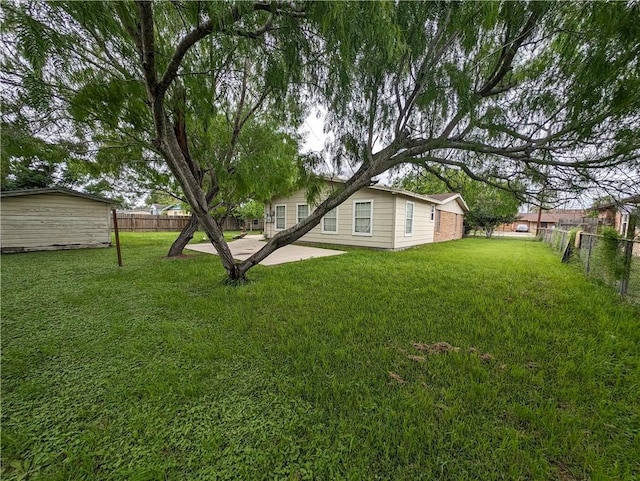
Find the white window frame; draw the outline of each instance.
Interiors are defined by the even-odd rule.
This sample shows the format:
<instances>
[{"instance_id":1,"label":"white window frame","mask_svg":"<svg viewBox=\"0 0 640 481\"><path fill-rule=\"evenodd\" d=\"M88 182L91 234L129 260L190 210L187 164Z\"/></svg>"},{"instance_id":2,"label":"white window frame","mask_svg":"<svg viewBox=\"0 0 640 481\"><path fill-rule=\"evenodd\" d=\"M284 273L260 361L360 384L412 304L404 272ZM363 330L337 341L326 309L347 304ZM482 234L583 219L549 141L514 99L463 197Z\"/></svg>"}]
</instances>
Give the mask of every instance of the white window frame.
<instances>
[{"instance_id":1,"label":"white window frame","mask_svg":"<svg viewBox=\"0 0 640 481\"><path fill-rule=\"evenodd\" d=\"M373 199L364 199L360 200L354 200L353 203L352 233L353 236L373 236L373 231L374 227L373 223L374 213L374 203ZM356 205L364 203L370 203L371 208L370 211L370 222L369 227L370 231L368 233L362 232L356 232L355 228L356 226Z\"/></svg>"},{"instance_id":2,"label":"white window frame","mask_svg":"<svg viewBox=\"0 0 640 481\"><path fill-rule=\"evenodd\" d=\"M624 237L627 235L628 226L630 217L629 214L621 214L621 219L620 223L619 234Z\"/></svg>"},{"instance_id":3,"label":"white window frame","mask_svg":"<svg viewBox=\"0 0 640 481\"><path fill-rule=\"evenodd\" d=\"M435 224L434 229L436 233L440 233L441 231L441 211L438 209L436 209L436 213L435 218L436 216L435 222L434 220Z\"/></svg>"},{"instance_id":4,"label":"white window frame","mask_svg":"<svg viewBox=\"0 0 640 481\"><path fill-rule=\"evenodd\" d=\"M285 230L287 222L286 223L287 213L287 208L286 204L280 204L274 206L274 230L277 231ZM278 228L278 207L284 207L284 227L280 228Z\"/></svg>"},{"instance_id":5,"label":"white window frame","mask_svg":"<svg viewBox=\"0 0 640 481\"><path fill-rule=\"evenodd\" d=\"M338 207L336 207L331 211L335 212L336 227L335 231L327 230L325 228L325 219L326 215L322 217L321 232L323 234L328 234L335 235L339 233L338 220Z\"/></svg>"},{"instance_id":6,"label":"white window frame","mask_svg":"<svg viewBox=\"0 0 640 481\"><path fill-rule=\"evenodd\" d=\"M415 215L415 203L410 201L406 201L405 210L405 237L409 237L413 235L413 231ZM408 206L410 205L412 206L411 215L411 219L408 218ZM408 233L407 231L407 222L410 220L411 222L411 229Z\"/></svg>"},{"instance_id":7,"label":"white window frame","mask_svg":"<svg viewBox=\"0 0 640 481\"><path fill-rule=\"evenodd\" d=\"M310 207L308 204L304 203L300 203L296 204L296 219L297 223L300 223L303 219L302 220L299 216L299 207L302 206L306 206L307 208L307 217L310 215L311 211Z\"/></svg>"},{"instance_id":8,"label":"white window frame","mask_svg":"<svg viewBox=\"0 0 640 481\"><path fill-rule=\"evenodd\" d=\"M435 205L432 204L431 206L430 215L430 220L433 222L435 219Z\"/></svg>"}]
</instances>

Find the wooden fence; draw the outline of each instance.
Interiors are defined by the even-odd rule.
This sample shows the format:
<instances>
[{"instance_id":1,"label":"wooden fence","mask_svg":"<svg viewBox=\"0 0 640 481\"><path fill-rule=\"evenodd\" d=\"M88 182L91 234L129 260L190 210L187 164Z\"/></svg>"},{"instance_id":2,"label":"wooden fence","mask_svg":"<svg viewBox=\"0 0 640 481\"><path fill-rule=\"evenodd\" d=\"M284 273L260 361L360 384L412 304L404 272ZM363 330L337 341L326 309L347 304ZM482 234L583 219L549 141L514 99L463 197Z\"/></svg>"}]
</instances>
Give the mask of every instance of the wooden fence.
<instances>
[{"instance_id":1,"label":"wooden fence","mask_svg":"<svg viewBox=\"0 0 640 481\"><path fill-rule=\"evenodd\" d=\"M190 216L173 216L161 215L139 214L117 213L117 219L119 231L130 232L176 231L182 230L190 220ZM258 222L242 221L230 216L225 219L222 226L223 231L230 231L239 230L246 225L246 229L259 231L263 229L263 220L258 218Z\"/></svg>"},{"instance_id":2,"label":"wooden fence","mask_svg":"<svg viewBox=\"0 0 640 481\"><path fill-rule=\"evenodd\" d=\"M141 232L164 231L180 231L186 226L190 219L190 216L177 216L157 215L135 214L117 213L118 231Z\"/></svg>"}]
</instances>

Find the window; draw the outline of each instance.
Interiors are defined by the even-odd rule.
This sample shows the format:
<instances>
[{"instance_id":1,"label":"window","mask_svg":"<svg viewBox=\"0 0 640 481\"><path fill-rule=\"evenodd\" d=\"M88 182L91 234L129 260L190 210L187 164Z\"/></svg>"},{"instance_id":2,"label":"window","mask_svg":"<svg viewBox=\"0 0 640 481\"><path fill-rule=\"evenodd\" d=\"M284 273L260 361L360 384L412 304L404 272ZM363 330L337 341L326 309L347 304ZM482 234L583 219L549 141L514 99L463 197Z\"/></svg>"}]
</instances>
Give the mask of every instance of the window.
<instances>
[{"instance_id":1,"label":"window","mask_svg":"<svg viewBox=\"0 0 640 481\"><path fill-rule=\"evenodd\" d=\"M373 201L354 201L354 212L353 231L353 235L365 235L369 236L372 235L372 221Z\"/></svg>"},{"instance_id":2,"label":"window","mask_svg":"<svg viewBox=\"0 0 640 481\"><path fill-rule=\"evenodd\" d=\"M337 208L335 208L325 214L322 220L322 224L321 233L338 234L337 217Z\"/></svg>"},{"instance_id":3,"label":"window","mask_svg":"<svg viewBox=\"0 0 640 481\"><path fill-rule=\"evenodd\" d=\"M434 221L435 215L435 206L433 205L431 205L430 218L431 221Z\"/></svg>"},{"instance_id":4,"label":"window","mask_svg":"<svg viewBox=\"0 0 640 481\"><path fill-rule=\"evenodd\" d=\"M284 230L286 227L286 205L275 205L275 230Z\"/></svg>"},{"instance_id":5,"label":"window","mask_svg":"<svg viewBox=\"0 0 640 481\"><path fill-rule=\"evenodd\" d=\"M441 212L440 210L436 210L435 215L435 230L436 232L440 232L440 222Z\"/></svg>"},{"instance_id":6,"label":"window","mask_svg":"<svg viewBox=\"0 0 640 481\"><path fill-rule=\"evenodd\" d=\"M621 224L619 233L622 237L626 237L627 235L628 226L629 220L629 214L622 214L621 219Z\"/></svg>"},{"instance_id":7,"label":"window","mask_svg":"<svg viewBox=\"0 0 640 481\"><path fill-rule=\"evenodd\" d=\"M309 206L306 204L297 204L297 223L299 223L307 217L308 217L309 213Z\"/></svg>"},{"instance_id":8,"label":"window","mask_svg":"<svg viewBox=\"0 0 640 481\"><path fill-rule=\"evenodd\" d=\"M408 201L406 202L405 219L405 235L408 236L412 235L413 231L414 206L414 203Z\"/></svg>"}]
</instances>

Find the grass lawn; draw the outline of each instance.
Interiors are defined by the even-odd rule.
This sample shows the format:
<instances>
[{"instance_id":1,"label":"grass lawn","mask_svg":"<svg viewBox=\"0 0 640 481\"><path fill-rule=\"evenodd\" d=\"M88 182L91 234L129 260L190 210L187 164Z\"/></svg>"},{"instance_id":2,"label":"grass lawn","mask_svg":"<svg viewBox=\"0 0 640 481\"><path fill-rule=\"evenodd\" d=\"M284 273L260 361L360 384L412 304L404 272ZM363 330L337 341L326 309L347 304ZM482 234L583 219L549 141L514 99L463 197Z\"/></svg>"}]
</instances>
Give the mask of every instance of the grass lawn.
<instances>
[{"instance_id":1,"label":"grass lawn","mask_svg":"<svg viewBox=\"0 0 640 481\"><path fill-rule=\"evenodd\" d=\"M185 479L228 480L494 480L630 480L640 478L640 308L619 300L611 289L584 278L579 268L562 264L545 244L529 240L473 238L397 252L352 249L345 255L251 270L252 284L234 288L220 284L224 273L216 257L197 253L183 259L163 259L173 233L122 234L124 268L117 268L114 249L34 253L2 256L2 478L40 480L181 480ZM442 353L423 345L443 341L457 349Z\"/></svg>"}]
</instances>

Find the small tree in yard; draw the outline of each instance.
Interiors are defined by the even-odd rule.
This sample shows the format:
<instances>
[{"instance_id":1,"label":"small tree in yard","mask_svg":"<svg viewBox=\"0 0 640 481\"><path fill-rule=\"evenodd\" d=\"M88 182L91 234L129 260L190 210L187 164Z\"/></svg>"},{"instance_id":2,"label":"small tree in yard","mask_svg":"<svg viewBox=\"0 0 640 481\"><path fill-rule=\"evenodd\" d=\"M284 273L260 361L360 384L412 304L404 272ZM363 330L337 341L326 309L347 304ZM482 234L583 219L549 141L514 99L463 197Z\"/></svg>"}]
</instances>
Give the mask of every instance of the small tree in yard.
<instances>
[{"instance_id":1,"label":"small tree in yard","mask_svg":"<svg viewBox=\"0 0 640 481\"><path fill-rule=\"evenodd\" d=\"M276 249L297 240L319 223L323 216L387 170L409 163L428 169L452 165L470 177L498 187L529 185L532 196L543 187L576 193L596 182L615 181L618 170L628 178L637 174L639 153L640 97L639 3L497 2L305 2L24 2L3 3L11 54L4 59L4 81L36 109L44 110L54 102L77 125L106 135L92 139L102 147L114 145L113 139L134 136L164 162L179 184L195 218L210 237L231 281L236 281ZM297 126L306 105L315 104L327 109L326 127L337 139L326 153L337 169L348 167L354 174L299 223L276 234L263 248L244 261L235 262L219 227L209 214L212 205L223 201L219 178L227 178L230 186L239 185L235 163L239 157L241 133L251 119L274 119L285 132ZM198 121L223 118L227 149L189 149L206 138L207 130ZM257 155L249 164L259 169L267 159Z\"/></svg>"},{"instance_id":2,"label":"small tree in yard","mask_svg":"<svg viewBox=\"0 0 640 481\"><path fill-rule=\"evenodd\" d=\"M494 190L481 193L475 200L465 218L465 222L473 228L480 228L485 230L486 237L490 238L497 226L504 224L514 222L517 217L518 203L513 201L513 199L506 199Z\"/></svg>"},{"instance_id":3,"label":"small tree in yard","mask_svg":"<svg viewBox=\"0 0 640 481\"><path fill-rule=\"evenodd\" d=\"M249 201L241 204L236 208L235 213L236 217L245 222L245 229L248 222L251 230L252 230L252 220L262 218L264 215L264 204L261 203L254 200Z\"/></svg>"}]
</instances>

